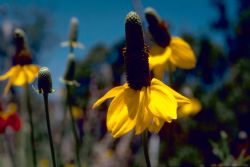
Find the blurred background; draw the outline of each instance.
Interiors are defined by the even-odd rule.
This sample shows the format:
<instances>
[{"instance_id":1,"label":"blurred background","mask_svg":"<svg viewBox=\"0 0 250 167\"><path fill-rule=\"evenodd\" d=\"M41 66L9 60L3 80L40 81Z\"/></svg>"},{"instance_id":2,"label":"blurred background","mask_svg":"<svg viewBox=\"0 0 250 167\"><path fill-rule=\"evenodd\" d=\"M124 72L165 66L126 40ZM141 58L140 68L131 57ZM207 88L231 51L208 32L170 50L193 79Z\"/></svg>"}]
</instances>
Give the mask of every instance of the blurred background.
<instances>
[{"instance_id":1,"label":"blurred background","mask_svg":"<svg viewBox=\"0 0 250 167\"><path fill-rule=\"evenodd\" d=\"M54 92L50 97L50 110L53 134L59 165L75 164L73 139L66 107L65 87L58 79L63 76L66 66L69 49L60 46L61 42L68 40L70 18L75 17L79 20L78 41L84 44L85 49L74 49L77 61L75 79L82 85L73 89L72 101L76 114L76 124L81 143L81 156L82 166L132 166L136 167L145 166L140 137L129 134L119 139L113 139L107 131L105 122L108 103L103 104L97 111L90 108L93 102L111 88L124 83L124 72L122 50L125 45L124 32L125 17L129 11L134 10L141 16L146 34L148 32L144 14L144 8L152 6L168 24L171 35L180 36L186 40L194 50L197 60L197 66L191 70L185 70L177 69L174 73L174 83L173 88L179 92L196 98L201 105L201 110L192 116L183 117L170 124L166 123L158 135L151 134L149 141L150 155L153 166L199 166L208 165L221 166L249 164L249 134L250 102L249 98L250 90L250 0L194 0L190 1L178 0L173 1L159 0L131 0L123 1L109 0L104 2L100 0L84 1L56 1L42 0L36 1L28 0L8 1L0 0L0 75L4 73L11 67L14 46L12 41L14 28L22 28L27 35L30 49L32 53L34 64L50 68L52 75ZM23 123L22 131L15 133L10 130L6 132L8 140L6 140L6 135L0 134L0 166L10 166L17 164L24 166L32 166L30 163L29 128L25 111L23 89L14 86L7 97L1 96L0 100L5 109L10 100L14 100L18 107ZM42 97L32 92L33 117L35 124L35 138L37 146L37 155L40 167L51 162L46 128ZM0 82L0 92L3 92L6 82ZM6 145L10 145L11 152ZM167 85L167 76L164 81ZM24 154L28 151L28 157Z\"/></svg>"}]
</instances>

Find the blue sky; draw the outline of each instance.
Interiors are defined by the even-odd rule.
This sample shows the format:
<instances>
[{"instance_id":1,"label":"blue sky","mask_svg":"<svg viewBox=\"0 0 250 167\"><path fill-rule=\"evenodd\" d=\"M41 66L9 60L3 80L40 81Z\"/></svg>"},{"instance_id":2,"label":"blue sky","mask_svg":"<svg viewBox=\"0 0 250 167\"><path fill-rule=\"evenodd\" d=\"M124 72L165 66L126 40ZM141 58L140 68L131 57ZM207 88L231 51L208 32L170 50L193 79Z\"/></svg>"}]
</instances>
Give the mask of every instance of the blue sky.
<instances>
[{"instance_id":1,"label":"blue sky","mask_svg":"<svg viewBox=\"0 0 250 167\"><path fill-rule=\"evenodd\" d=\"M77 0L73 1L43 0L23 0L1 1L0 2L7 4L10 8L14 6L19 6L26 8L36 6L49 12L51 15L53 22L53 27L47 27L52 29L60 38L59 40L63 41L67 40L68 34L69 22L70 18L74 16L78 18L80 22L79 27L79 40L86 46L85 50L77 50L76 53L79 59L83 58L94 45L98 43L104 43L108 46L113 46L111 45L123 38L124 32L124 19L128 12L134 9L132 4L132 0ZM180 35L183 31L197 35L206 34L213 35L209 30L209 25L217 16L216 10L213 7L210 0L140 0L144 8L150 6L156 9L160 16L169 22L171 26L171 33L175 35ZM59 43L49 50L44 50L39 54L51 55L51 61L44 62L43 66L48 66L51 70L54 76L60 76L63 74L66 62L68 49L60 47ZM229 10L228 14L230 18L233 18L236 10L235 3L236 0L226 0ZM56 86L60 86L58 81L55 77L54 82ZM214 35L214 40L220 41L219 36Z\"/></svg>"}]
</instances>

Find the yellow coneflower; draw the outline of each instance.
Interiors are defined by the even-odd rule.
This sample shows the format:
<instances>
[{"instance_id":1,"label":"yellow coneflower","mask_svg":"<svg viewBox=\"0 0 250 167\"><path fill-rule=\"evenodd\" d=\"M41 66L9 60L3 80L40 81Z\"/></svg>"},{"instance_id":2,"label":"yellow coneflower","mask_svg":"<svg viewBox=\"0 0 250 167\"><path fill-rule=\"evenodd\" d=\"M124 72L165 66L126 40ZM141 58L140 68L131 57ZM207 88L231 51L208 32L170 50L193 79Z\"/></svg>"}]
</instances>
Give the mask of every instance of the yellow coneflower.
<instances>
[{"instance_id":1,"label":"yellow coneflower","mask_svg":"<svg viewBox=\"0 0 250 167\"><path fill-rule=\"evenodd\" d=\"M164 72L165 70L169 70L173 71L176 67L184 69L190 69L195 67L196 63L196 59L192 49L189 44L179 37L174 37L169 34L167 25L158 15L155 10L150 7L148 7L145 11L145 13L146 19L149 25L148 29L152 36L156 44L152 46L152 47L149 54L149 58L150 70L153 70L154 74L156 78L161 79L163 78Z\"/></svg>"},{"instance_id":2,"label":"yellow coneflower","mask_svg":"<svg viewBox=\"0 0 250 167\"><path fill-rule=\"evenodd\" d=\"M93 105L94 109L109 98L114 98L109 106L107 116L107 128L111 133L113 137L120 137L135 128L136 135L140 134L147 129L151 132L156 133L159 131L165 122L171 122L172 120L177 118L177 106L189 102L189 100L155 78L151 79L150 74L148 60L148 52L144 44L141 20L135 12L131 12L127 15L125 24L126 36L126 48L124 51L124 56L127 78L127 83L121 86L116 87L110 90Z\"/></svg>"},{"instance_id":3,"label":"yellow coneflower","mask_svg":"<svg viewBox=\"0 0 250 167\"><path fill-rule=\"evenodd\" d=\"M4 80L9 79L9 80L4 90L4 94L6 95L12 85L19 86L23 86L29 83L33 82L36 77L39 70L39 67L36 65L30 63L32 63L32 59L31 54L28 48L26 39L25 34L22 29L17 28L14 33L14 38L16 49L15 56L14 54L13 61L13 65L10 70L3 75L0 76L0 80Z\"/></svg>"}]
</instances>

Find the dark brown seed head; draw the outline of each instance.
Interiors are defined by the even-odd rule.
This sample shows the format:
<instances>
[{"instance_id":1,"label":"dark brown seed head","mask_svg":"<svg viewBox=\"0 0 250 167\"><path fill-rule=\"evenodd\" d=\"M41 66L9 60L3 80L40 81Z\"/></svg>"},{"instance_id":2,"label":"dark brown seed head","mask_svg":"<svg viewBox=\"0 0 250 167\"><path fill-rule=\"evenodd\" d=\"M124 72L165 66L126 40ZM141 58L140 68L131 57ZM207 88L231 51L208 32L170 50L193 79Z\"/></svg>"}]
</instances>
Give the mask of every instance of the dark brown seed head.
<instances>
[{"instance_id":1,"label":"dark brown seed head","mask_svg":"<svg viewBox=\"0 0 250 167\"><path fill-rule=\"evenodd\" d=\"M43 67L41 68L40 69L40 70L38 74L38 89L39 93L41 93L45 94L52 93L52 83L51 74L48 68L47 67Z\"/></svg>"},{"instance_id":2,"label":"dark brown seed head","mask_svg":"<svg viewBox=\"0 0 250 167\"><path fill-rule=\"evenodd\" d=\"M168 46L170 43L171 37L168 31L168 28L166 24L160 17L153 8L149 7L145 9L145 16L149 26L148 28L152 36L155 41L159 46L164 47Z\"/></svg>"},{"instance_id":3,"label":"dark brown seed head","mask_svg":"<svg viewBox=\"0 0 250 167\"><path fill-rule=\"evenodd\" d=\"M27 41L26 36L23 30L19 28L17 28L14 32L14 37L13 35L14 41L14 45L15 43L16 50L15 54L13 58L13 65L23 65L30 64L32 63L32 59L31 54L29 50L27 45Z\"/></svg>"},{"instance_id":4,"label":"dark brown seed head","mask_svg":"<svg viewBox=\"0 0 250 167\"><path fill-rule=\"evenodd\" d=\"M70 53L68 57L67 65L66 70L64 76L64 80L68 81L72 81L74 80L75 70L76 63L75 61L75 57L73 53Z\"/></svg>"},{"instance_id":5,"label":"dark brown seed head","mask_svg":"<svg viewBox=\"0 0 250 167\"><path fill-rule=\"evenodd\" d=\"M150 77L148 59L148 53L146 48L144 44L144 40L143 36L142 25L141 20L137 13L133 12L129 12L126 18L125 28L126 36L126 47L124 51L124 58L126 70L128 84L130 88L137 90L140 90L142 87L151 85L150 84L151 79Z\"/></svg>"}]
</instances>

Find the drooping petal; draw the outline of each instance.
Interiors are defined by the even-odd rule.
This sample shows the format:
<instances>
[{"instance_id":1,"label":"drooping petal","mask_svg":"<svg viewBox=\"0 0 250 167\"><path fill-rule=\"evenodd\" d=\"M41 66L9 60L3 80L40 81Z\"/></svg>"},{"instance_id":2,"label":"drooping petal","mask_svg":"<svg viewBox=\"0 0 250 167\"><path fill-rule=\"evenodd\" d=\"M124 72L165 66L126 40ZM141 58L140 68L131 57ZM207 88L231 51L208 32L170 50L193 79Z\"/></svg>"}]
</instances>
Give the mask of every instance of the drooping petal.
<instances>
[{"instance_id":1,"label":"drooping petal","mask_svg":"<svg viewBox=\"0 0 250 167\"><path fill-rule=\"evenodd\" d=\"M163 48L156 45L152 47L149 54L149 60L148 58L149 64L149 66L150 70L151 70L156 67L156 66L165 64L166 62L169 58L171 54L171 49L169 47Z\"/></svg>"},{"instance_id":2,"label":"drooping petal","mask_svg":"<svg viewBox=\"0 0 250 167\"><path fill-rule=\"evenodd\" d=\"M25 65L24 64L23 69L27 77L27 82L30 83L34 81L37 76L38 73L40 68L38 68L40 67L35 65L29 64L31 65Z\"/></svg>"},{"instance_id":3,"label":"drooping petal","mask_svg":"<svg viewBox=\"0 0 250 167\"><path fill-rule=\"evenodd\" d=\"M16 75L11 77L11 79L13 79L12 85L21 86L22 86L28 83L28 79L26 78L28 78L23 68L22 66Z\"/></svg>"},{"instance_id":4,"label":"drooping petal","mask_svg":"<svg viewBox=\"0 0 250 167\"><path fill-rule=\"evenodd\" d=\"M160 85L164 87L169 91L171 92L171 93L175 98L177 100L178 106L180 105L189 104L190 102L190 100L184 96L180 94L171 88L160 81L154 78L153 78L151 82L155 85Z\"/></svg>"},{"instance_id":5,"label":"drooping petal","mask_svg":"<svg viewBox=\"0 0 250 167\"><path fill-rule=\"evenodd\" d=\"M165 121L169 121L172 119L176 119L177 117L177 102L172 93L165 85L157 84L157 82L162 82L156 79L154 79L151 81L150 92L150 97L149 108L153 115L160 118L164 119Z\"/></svg>"},{"instance_id":6,"label":"drooping petal","mask_svg":"<svg viewBox=\"0 0 250 167\"><path fill-rule=\"evenodd\" d=\"M11 69L7 72L4 74L0 76L0 80L4 80L8 78L9 78L14 75L20 70L21 66L20 65L16 65L16 66L11 67Z\"/></svg>"},{"instance_id":7,"label":"drooping petal","mask_svg":"<svg viewBox=\"0 0 250 167\"><path fill-rule=\"evenodd\" d=\"M120 94L125 88L126 87L125 84L122 86L120 86L113 88L110 90L103 96L97 101L96 101L92 107L93 109L97 107L106 100L110 98L114 97Z\"/></svg>"},{"instance_id":8,"label":"drooping petal","mask_svg":"<svg viewBox=\"0 0 250 167\"><path fill-rule=\"evenodd\" d=\"M170 47L172 51L171 55L169 59L174 65L180 68L186 69L190 69L195 67L196 63L196 58L192 49L189 44L182 39L178 37L171 37Z\"/></svg>"},{"instance_id":9,"label":"drooping petal","mask_svg":"<svg viewBox=\"0 0 250 167\"><path fill-rule=\"evenodd\" d=\"M140 92L140 103L137 114L136 130L136 135L138 135L142 133L149 125L153 117L152 113L149 110L147 106L148 106L149 101L148 97L149 93L149 88L143 87Z\"/></svg>"},{"instance_id":10,"label":"drooping petal","mask_svg":"<svg viewBox=\"0 0 250 167\"><path fill-rule=\"evenodd\" d=\"M125 95L124 97L124 92L121 93L113 99L110 105L108 110L106 124L107 122L107 130L111 132L113 137L119 137L125 134L134 128L134 127L136 123L136 117L133 119L130 118L128 114L128 109L124 101ZM131 98L133 98L132 96Z\"/></svg>"},{"instance_id":11,"label":"drooping petal","mask_svg":"<svg viewBox=\"0 0 250 167\"><path fill-rule=\"evenodd\" d=\"M158 133L164 124L164 120L160 118L154 117L152 120L151 124L149 125L148 130L152 133Z\"/></svg>"},{"instance_id":12,"label":"drooping petal","mask_svg":"<svg viewBox=\"0 0 250 167\"><path fill-rule=\"evenodd\" d=\"M135 90L128 87L124 91L124 102L127 107L128 111L128 114L131 119L134 119L137 113L138 107L139 109L140 99L140 92L139 90Z\"/></svg>"}]
</instances>

